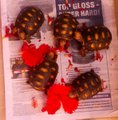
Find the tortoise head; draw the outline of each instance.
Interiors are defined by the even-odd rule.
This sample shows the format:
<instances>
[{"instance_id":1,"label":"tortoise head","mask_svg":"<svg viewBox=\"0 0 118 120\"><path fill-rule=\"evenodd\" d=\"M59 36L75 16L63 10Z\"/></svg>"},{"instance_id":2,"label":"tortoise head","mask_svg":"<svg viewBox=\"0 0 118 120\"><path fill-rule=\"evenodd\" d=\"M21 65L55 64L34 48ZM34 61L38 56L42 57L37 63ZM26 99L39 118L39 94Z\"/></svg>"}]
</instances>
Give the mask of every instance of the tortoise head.
<instances>
[{"instance_id":1,"label":"tortoise head","mask_svg":"<svg viewBox=\"0 0 118 120\"><path fill-rule=\"evenodd\" d=\"M18 32L19 39L24 40L26 39L26 33L22 30L19 29L17 30Z\"/></svg>"},{"instance_id":2,"label":"tortoise head","mask_svg":"<svg viewBox=\"0 0 118 120\"><path fill-rule=\"evenodd\" d=\"M26 40L29 44L31 41L30 40L30 36L28 34L27 35L25 31L21 30L18 29L18 36L20 40Z\"/></svg>"},{"instance_id":3,"label":"tortoise head","mask_svg":"<svg viewBox=\"0 0 118 120\"><path fill-rule=\"evenodd\" d=\"M82 44L84 44L84 41L82 35L80 31L76 30L74 33L74 39L78 41Z\"/></svg>"},{"instance_id":4,"label":"tortoise head","mask_svg":"<svg viewBox=\"0 0 118 120\"><path fill-rule=\"evenodd\" d=\"M78 98L78 94L76 90L72 90L69 94L69 96L68 94L69 98Z\"/></svg>"},{"instance_id":5,"label":"tortoise head","mask_svg":"<svg viewBox=\"0 0 118 120\"><path fill-rule=\"evenodd\" d=\"M66 42L66 40L64 39L58 39L59 43L58 42L59 47L64 48L65 48Z\"/></svg>"},{"instance_id":6,"label":"tortoise head","mask_svg":"<svg viewBox=\"0 0 118 120\"><path fill-rule=\"evenodd\" d=\"M49 61L55 62L57 60L57 56L56 52L52 51L51 51L44 57Z\"/></svg>"},{"instance_id":7,"label":"tortoise head","mask_svg":"<svg viewBox=\"0 0 118 120\"><path fill-rule=\"evenodd\" d=\"M83 37L81 33L81 31L77 30L74 32L74 39L78 41L81 45L82 47L80 51L80 55L84 57L86 55L85 48L84 43L85 45Z\"/></svg>"},{"instance_id":8,"label":"tortoise head","mask_svg":"<svg viewBox=\"0 0 118 120\"><path fill-rule=\"evenodd\" d=\"M71 39L65 38L59 38L57 39L56 40L56 47L61 50L66 50L69 46L69 44L67 43L69 43Z\"/></svg>"}]
</instances>

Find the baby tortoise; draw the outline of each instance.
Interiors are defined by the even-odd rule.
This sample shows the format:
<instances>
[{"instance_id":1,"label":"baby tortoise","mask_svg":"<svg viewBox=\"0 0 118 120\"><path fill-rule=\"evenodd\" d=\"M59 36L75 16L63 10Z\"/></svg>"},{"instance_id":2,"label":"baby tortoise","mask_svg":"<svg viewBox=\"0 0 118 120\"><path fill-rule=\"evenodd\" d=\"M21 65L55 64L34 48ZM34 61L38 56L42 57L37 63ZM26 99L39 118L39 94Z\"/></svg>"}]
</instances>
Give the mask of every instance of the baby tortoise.
<instances>
[{"instance_id":1,"label":"baby tortoise","mask_svg":"<svg viewBox=\"0 0 118 120\"><path fill-rule=\"evenodd\" d=\"M93 71L95 70L91 70L91 71L81 74L80 76L73 81L72 82L71 87L72 85L72 91L69 95L69 97L73 98L76 97L79 99L85 100L86 99L90 98L95 95L99 92L102 91L102 81L100 77Z\"/></svg>"},{"instance_id":2,"label":"baby tortoise","mask_svg":"<svg viewBox=\"0 0 118 120\"><path fill-rule=\"evenodd\" d=\"M104 49L108 49L112 39L112 36L110 30L106 27L102 25L98 25L100 26L95 26L87 28L81 29L82 30L77 30L75 33L74 38L80 42L81 42L81 43L83 47L81 51L83 56L89 51L96 51Z\"/></svg>"},{"instance_id":3,"label":"baby tortoise","mask_svg":"<svg viewBox=\"0 0 118 120\"><path fill-rule=\"evenodd\" d=\"M24 40L29 40L29 37L38 31L42 24L43 24L44 20L44 15L42 11L38 8L30 6L29 7L25 7L24 10L23 8L17 17L15 22L15 26L13 30L13 34L16 34L17 32L19 39Z\"/></svg>"},{"instance_id":4,"label":"baby tortoise","mask_svg":"<svg viewBox=\"0 0 118 120\"><path fill-rule=\"evenodd\" d=\"M50 87L51 86L52 86L55 80L58 73L58 64L56 62L57 57L56 53L52 52L50 52L45 56L45 60L38 66L31 68L29 74L29 78L28 83L35 89L40 91L44 91L47 92L47 91Z\"/></svg>"},{"instance_id":5,"label":"baby tortoise","mask_svg":"<svg viewBox=\"0 0 118 120\"><path fill-rule=\"evenodd\" d=\"M57 43L59 47L63 47L64 48L66 44L67 41L72 39L74 35L74 31L76 30L78 23L78 22L74 17L74 16L68 13L64 13L58 16L57 17L54 22L54 35L57 41Z\"/></svg>"}]
</instances>

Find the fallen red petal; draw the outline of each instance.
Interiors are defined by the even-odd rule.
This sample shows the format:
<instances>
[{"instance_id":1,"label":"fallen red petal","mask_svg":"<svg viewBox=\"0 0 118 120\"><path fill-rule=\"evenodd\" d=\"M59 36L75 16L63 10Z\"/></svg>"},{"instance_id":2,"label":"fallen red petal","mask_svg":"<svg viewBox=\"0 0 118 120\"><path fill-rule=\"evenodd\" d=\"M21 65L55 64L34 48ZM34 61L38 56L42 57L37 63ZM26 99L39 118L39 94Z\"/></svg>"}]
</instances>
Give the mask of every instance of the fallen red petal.
<instances>
[{"instance_id":1,"label":"fallen red petal","mask_svg":"<svg viewBox=\"0 0 118 120\"><path fill-rule=\"evenodd\" d=\"M78 105L78 100L75 98L69 98L68 94L71 92L72 88L69 86L62 85L58 84L54 84L48 91L47 103L46 103L45 107L42 108L43 113L44 112L47 111L49 115L50 114L54 114L60 107L62 102L63 109L64 107L65 112L70 113L70 114L77 109Z\"/></svg>"},{"instance_id":2,"label":"fallen red petal","mask_svg":"<svg viewBox=\"0 0 118 120\"><path fill-rule=\"evenodd\" d=\"M37 50L35 46L33 44L29 45L25 42L23 45L22 50L21 48L22 52L22 56L24 63L31 67L38 65L42 63L44 59L43 54Z\"/></svg>"},{"instance_id":3,"label":"fallen red petal","mask_svg":"<svg viewBox=\"0 0 118 120\"><path fill-rule=\"evenodd\" d=\"M61 78L61 83L64 84L65 84L65 82L64 78Z\"/></svg>"},{"instance_id":4,"label":"fallen red petal","mask_svg":"<svg viewBox=\"0 0 118 120\"><path fill-rule=\"evenodd\" d=\"M43 54L45 54L49 52L50 50L50 46L45 44L42 44L38 49L38 51L42 53Z\"/></svg>"},{"instance_id":5,"label":"fallen red petal","mask_svg":"<svg viewBox=\"0 0 118 120\"><path fill-rule=\"evenodd\" d=\"M34 96L32 99L32 104L33 108L36 108L38 105L37 101Z\"/></svg>"},{"instance_id":6,"label":"fallen red petal","mask_svg":"<svg viewBox=\"0 0 118 120\"><path fill-rule=\"evenodd\" d=\"M78 105L78 100L77 100L74 98L69 98L68 96L64 96L63 98L62 96L62 104L65 111L65 112L70 113L72 113L77 109Z\"/></svg>"},{"instance_id":7,"label":"fallen red petal","mask_svg":"<svg viewBox=\"0 0 118 120\"><path fill-rule=\"evenodd\" d=\"M50 114L55 114L55 112L59 109L61 105L59 100L57 96L51 96L53 97L48 96L47 102L45 106L42 108L42 112L43 112L47 111L49 115Z\"/></svg>"},{"instance_id":8,"label":"fallen red petal","mask_svg":"<svg viewBox=\"0 0 118 120\"><path fill-rule=\"evenodd\" d=\"M80 71L76 66L74 69L75 72L80 72Z\"/></svg>"},{"instance_id":9,"label":"fallen red petal","mask_svg":"<svg viewBox=\"0 0 118 120\"><path fill-rule=\"evenodd\" d=\"M102 56L97 50L96 53L95 60L99 60L101 62L103 58L103 54Z\"/></svg>"}]
</instances>

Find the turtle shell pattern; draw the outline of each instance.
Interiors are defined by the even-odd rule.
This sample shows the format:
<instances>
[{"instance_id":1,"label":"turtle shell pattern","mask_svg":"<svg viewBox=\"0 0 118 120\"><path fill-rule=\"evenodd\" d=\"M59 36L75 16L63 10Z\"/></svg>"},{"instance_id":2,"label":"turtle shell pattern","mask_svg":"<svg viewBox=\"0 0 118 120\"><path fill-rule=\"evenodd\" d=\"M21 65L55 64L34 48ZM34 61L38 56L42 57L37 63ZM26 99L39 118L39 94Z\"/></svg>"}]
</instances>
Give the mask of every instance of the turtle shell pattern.
<instances>
[{"instance_id":1,"label":"turtle shell pattern","mask_svg":"<svg viewBox=\"0 0 118 120\"><path fill-rule=\"evenodd\" d=\"M49 89L50 85L51 87L54 82L56 78L58 71L58 64L56 62L52 62L47 60L44 60L43 63L38 66L35 67L30 69L29 76L29 78L28 83L35 89L41 91L47 91L45 90Z\"/></svg>"},{"instance_id":2,"label":"turtle shell pattern","mask_svg":"<svg viewBox=\"0 0 118 120\"><path fill-rule=\"evenodd\" d=\"M88 72L82 74L72 82L73 91L72 92L72 96L74 92L75 94L76 92L76 97L79 99L84 99L82 100L90 98L95 95L100 91L102 91L102 83L100 77L92 70Z\"/></svg>"},{"instance_id":3,"label":"turtle shell pattern","mask_svg":"<svg viewBox=\"0 0 118 120\"><path fill-rule=\"evenodd\" d=\"M112 39L112 36L110 30L104 26L95 26L91 27L84 29L81 31L84 42L85 48L87 51L92 51L104 49L108 49Z\"/></svg>"},{"instance_id":4,"label":"turtle shell pattern","mask_svg":"<svg viewBox=\"0 0 118 120\"><path fill-rule=\"evenodd\" d=\"M54 22L54 36L58 39L62 39L69 40L73 38L74 31L76 30L78 24L77 20L73 17L74 16L68 13L64 13L60 15L59 15Z\"/></svg>"},{"instance_id":5,"label":"turtle shell pattern","mask_svg":"<svg viewBox=\"0 0 118 120\"><path fill-rule=\"evenodd\" d=\"M44 16L41 10L35 7L33 7L29 6L31 7L26 7L23 9L21 11L17 17L16 19L15 26L18 30L24 32L25 34L30 36L31 35L32 35L37 32L37 31L41 26L44 21Z\"/></svg>"}]
</instances>

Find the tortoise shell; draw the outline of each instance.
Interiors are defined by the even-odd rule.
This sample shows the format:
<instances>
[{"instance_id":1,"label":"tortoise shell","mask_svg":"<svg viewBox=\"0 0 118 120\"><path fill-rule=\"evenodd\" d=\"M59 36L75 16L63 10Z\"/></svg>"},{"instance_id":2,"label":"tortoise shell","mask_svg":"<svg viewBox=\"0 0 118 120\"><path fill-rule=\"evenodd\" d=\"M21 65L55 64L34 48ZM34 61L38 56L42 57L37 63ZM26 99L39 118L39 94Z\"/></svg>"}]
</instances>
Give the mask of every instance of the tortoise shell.
<instances>
[{"instance_id":1,"label":"tortoise shell","mask_svg":"<svg viewBox=\"0 0 118 120\"><path fill-rule=\"evenodd\" d=\"M85 50L90 51L92 51L104 49L108 49L112 39L112 36L110 31L107 27L103 26L94 26L92 27L86 28L79 31L82 36L82 37L80 35L80 39L82 38L84 43Z\"/></svg>"},{"instance_id":2,"label":"tortoise shell","mask_svg":"<svg viewBox=\"0 0 118 120\"><path fill-rule=\"evenodd\" d=\"M71 97L77 97L79 99L84 99L82 100L90 98L95 95L100 91L102 91L102 82L100 77L92 70L91 71L81 74L80 76L73 81L72 82L72 86L73 90L72 91L69 95Z\"/></svg>"},{"instance_id":3,"label":"tortoise shell","mask_svg":"<svg viewBox=\"0 0 118 120\"><path fill-rule=\"evenodd\" d=\"M30 7L26 7L23 9L21 11L17 17L15 23L15 27L17 28L18 32L24 32L26 36L27 35L30 36L37 32L38 29L40 28L44 21L44 17L43 13L40 9L35 7L29 6Z\"/></svg>"},{"instance_id":4,"label":"tortoise shell","mask_svg":"<svg viewBox=\"0 0 118 120\"><path fill-rule=\"evenodd\" d=\"M46 92L54 82L56 78L58 71L58 64L54 61L49 60L51 59L47 60L49 59L45 59L40 65L32 68L30 68L29 77L28 83L35 89L40 91L44 91Z\"/></svg>"},{"instance_id":5,"label":"tortoise shell","mask_svg":"<svg viewBox=\"0 0 118 120\"><path fill-rule=\"evenodd\" d=\"M57 39L61 39L68 40L72 39L74 34L73 34L77 27L78 23L76 19L75 20L74 16L68 13L64 13L60 15L59 15L54 22L54 35L56 38Z\"/></svg>"}]
</instances>

